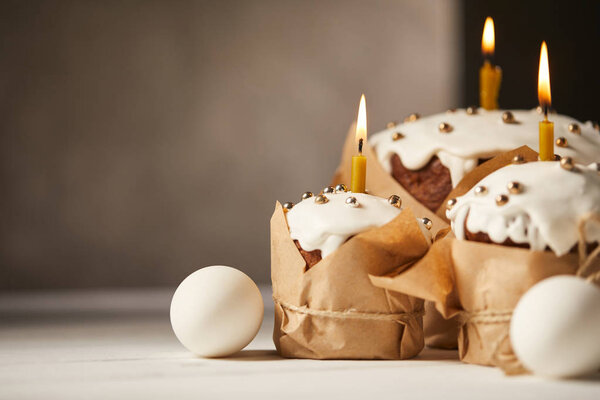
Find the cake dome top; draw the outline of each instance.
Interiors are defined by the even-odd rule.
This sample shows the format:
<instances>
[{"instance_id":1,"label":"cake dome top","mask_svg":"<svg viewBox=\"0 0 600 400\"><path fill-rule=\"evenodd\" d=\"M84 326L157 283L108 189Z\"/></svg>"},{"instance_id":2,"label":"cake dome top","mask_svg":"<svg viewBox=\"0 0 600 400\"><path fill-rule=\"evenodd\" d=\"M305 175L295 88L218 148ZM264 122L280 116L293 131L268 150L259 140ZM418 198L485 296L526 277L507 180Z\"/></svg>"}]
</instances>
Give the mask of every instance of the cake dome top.
<instances>
[{"instance_id":1,"label":"cake dome top","mask_svg":"<svg viewBox=\"0 0 600 400\"><path fill-rule=\"evenodd\" d=\"M541 251L548 247L559 256L568 253L579 241L578 227L581 219L592 213L600 213L600 178L599 165L595 163L587 166L557 162L532 162L506 166L490 174L463 196L457 198L456 203L445 213L451 221L452 229L458 239L465 239L465 228L472 233L484 232L494 243L503 243L507 238L516 243L528 243L531 249ZM586 242L594 242L600 240L600 224L588 223L585 228Z\"/></svg>"},{"instance_id":2,"label":"cake dome top","mask_svg":"<svg viewBox=\"0 0 600 400\"><path fill-rule=\"evenodd\" d=\"M442 164L449 169L453 186L457 185L465 174L477 166L479 159L490 158L500 153L526 145L538 152L538 125L543 117L535 110L497 110L471 109L469 113L464 109L431 115L397 125L370 136L369 143L374 149L381 164L387 171L391 172L390 158L397 153L405 167L414 171L425 166L433 156L437 156ZM549 118L554 124L554 139L565 138L565 147L555 146L555 154L572 157L578 162L588 164L596 161L600 152L600 132L590 121L583 123L567 116L552 113ZM506 112L511 114L503 117Z\"/></svg>"},{"instance_id":3,"label":"cake dome top","mask_svg":"<svg viewBox=\"0 0 600 400\"><path fill-rule=\"evenodd\" d=\"M306 251L321 250L322 259L332 253L347 240L353 236L369 229L385 225L401 213L401 208L393 205L386 199L362 193L355 193L338 190L320 195L325 197L325 203L319 196L307 197L286 212L286 216L291 238L298 241L301 247ZM425 225L422 219L418 219L419 226L427 239L431 243L431 234ZM349 199L354 197L355 203Z\"/></svg>"}]
</instances>

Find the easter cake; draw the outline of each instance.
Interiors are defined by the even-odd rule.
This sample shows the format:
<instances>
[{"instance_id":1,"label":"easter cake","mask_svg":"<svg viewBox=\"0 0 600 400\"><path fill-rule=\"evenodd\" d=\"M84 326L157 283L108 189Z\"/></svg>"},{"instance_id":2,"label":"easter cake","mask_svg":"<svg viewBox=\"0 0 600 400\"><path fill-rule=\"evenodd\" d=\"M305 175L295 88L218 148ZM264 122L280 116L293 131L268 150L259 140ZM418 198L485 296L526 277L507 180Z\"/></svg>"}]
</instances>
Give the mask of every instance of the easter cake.
<instances>
[{"instance_id":1,"label":"easter cake","mask_svg":"<svg viewBox=\"0 0 600 400\"><path fill-rule=\"evenodd\" d=\"M404 359L416 356L424 347L423 324L423 300L400 293L390 293L374 286L371 281L372 276L397 273L413 264L424 256L432 244L431 221L424 218L416 218L409 207L403 207L399 196L384 198L362 193L348 191L343 184L333 187L329 186L316 195L306 191L298 204L277 204L271 220L271 274L275 309L274 342L278 352L282 357L320 359Z\"/></svg>"}]
</instances>

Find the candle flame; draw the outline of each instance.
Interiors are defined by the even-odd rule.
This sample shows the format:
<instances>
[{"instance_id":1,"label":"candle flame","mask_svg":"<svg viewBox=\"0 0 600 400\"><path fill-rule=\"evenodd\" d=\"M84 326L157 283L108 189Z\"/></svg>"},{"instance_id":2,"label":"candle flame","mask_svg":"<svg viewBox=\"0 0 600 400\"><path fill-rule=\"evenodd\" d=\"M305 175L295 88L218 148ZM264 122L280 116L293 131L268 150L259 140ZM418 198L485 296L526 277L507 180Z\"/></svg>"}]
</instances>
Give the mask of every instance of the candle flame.
<instances>
[{"instance_id":1,"label":"candle flame","mask_svg":"<svg viewBox=\"0 0 600 400\"><path fill-rule=\"evenodd\" d=\"M538 82L538 96L539 104L545 109L551 106L551 94L550 81L549 70L548 53L547 46L544 40L541 47L539 67Z\"/></svg>"},{"instance_id":2,"label":"candle flame","mask_svg":"<svg viewBox=\"0 0 600 400\"><path fill-rule=\"evenodd\" d=\"M485 21L483 33L482 38L482 53L486 56L493 56L495 49L495 32L493 19L491 17L487 17Z\"/></svg>"},{"instance_id":3,"label":"candle flame","mask_svg":"<svg viewBox=\"0 0 600 400\"><path fill-rule=\"evenodd\" d=\"M356 142L359 147L359 153L362 153L362 146L366 140L367 136L367 121L366 106L366 102L364 94L362 94L360 101L358 113L355 139L356 137Z\"/></svg>"}]
</instances>

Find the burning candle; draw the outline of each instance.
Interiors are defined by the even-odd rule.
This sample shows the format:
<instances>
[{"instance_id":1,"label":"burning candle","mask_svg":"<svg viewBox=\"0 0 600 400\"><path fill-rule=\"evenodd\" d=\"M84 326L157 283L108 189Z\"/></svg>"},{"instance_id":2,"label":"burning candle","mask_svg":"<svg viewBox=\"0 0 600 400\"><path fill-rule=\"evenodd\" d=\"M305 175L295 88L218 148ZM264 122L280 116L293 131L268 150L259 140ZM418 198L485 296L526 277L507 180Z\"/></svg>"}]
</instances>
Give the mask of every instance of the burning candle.
<instances>
[{"instance_id":1,"label":"burning candle","mask_svg":"<svg viewBox=\"0 0 600 400\"><path fill-rule=\"evenodd\" d=\"M484 26L482 38L482 54L484 59L484 63L480 70L480 106L487 110L498 109L498 97L502 75L502 71L500 67L493 65L493 59L495 48L495 36L493 18L487 17Z\"/></svg>"},{"instance_id":2,"label":"burning candle","mask_svg":"<svg viewBox=\"0 0 600 400\"><path fill-rule=\"evenodd\" d=\"M551 95L549 71L548 52L546 42L544 41L541 47L538 78L538 97L539 103L543 110L544 114L544 120L539 123L539 159L542 161L550 161L554 160L554 123L548 120L548 111L551 106Z\"/></svg>"},{"instance_id":3,"label":"burning candle","mask_svg":"<svg viewBox=\"0 0 600 400\"><path fill-rule=\"evenodd\" d=\"M355 193L365 193L367 159L362 154L362 150L367 137L367 126L366 103L364 93L361 97L359 106L356 129L356 133L355 137L358 148L358 155L352 157L351 176L351 191Z\"/></svg>"}]
</instances>

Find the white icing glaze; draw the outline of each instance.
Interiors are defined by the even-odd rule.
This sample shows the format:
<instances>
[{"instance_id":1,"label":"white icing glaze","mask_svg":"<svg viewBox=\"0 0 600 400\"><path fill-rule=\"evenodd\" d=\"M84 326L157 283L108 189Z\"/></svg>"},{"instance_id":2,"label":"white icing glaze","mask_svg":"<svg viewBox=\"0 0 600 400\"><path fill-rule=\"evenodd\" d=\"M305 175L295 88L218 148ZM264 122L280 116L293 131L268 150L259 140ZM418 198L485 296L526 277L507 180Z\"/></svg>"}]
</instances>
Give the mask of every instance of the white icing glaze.
<instances>
[{"instance_id":1,"label":"white icing glaze","mask_svg":"<svg viewBox=\"0 0 600 400\"><path fill-rule=\"evenodd\" d=\"M458 239L465 239L464 225L472 233L485 232L493 242L501 243L510 238L514 243L528 243L532 250L543 250L549 247L559 256L568 253L578 241L578 224L581 217L591 212L600 213L600 174L593 163L588 166L577 165L579 171L573 172L562 168L559 162L533 162L524 164L506 166L492 173L479 182L476 186L485 186L488 191L484 194L476 195L473 188L463 196L457 198L457 203L446 214L451 221L452 229ZM589 222L586 227L586 240L592 242L600 240L600 225ZM523 184L523 192L518 194L508 194L507 185L511 180ZM495 201L496 195L507 194L510 200L504 205L498 206Z\"/></svg>"},{"instance_id":2,"label":"white icing glaze","mask_svg":"<svg viewBox=\"0 0 600 400\"><path fill-rule=\"evenodd\" d=\"M321 250L322 259L332 253L350 237L366 230L384 225L400 214L401 210L389 204L387 199L361 193L339 192L334 194L326 194L329 202L322 204L317 204L314 197L303 200L286 213L291 238L298 241L303 250L309 251ZM359 206L354 208L345 204L346 199L352 196L358 200ZM421 230L430 243L432 237L421 221L417 219Z\"/></svg>"},{"instance_id":3,"label":"white icing glaze","mask_svg":"<svg viewBox=\"0 0 600 400\"><path fill-rule=\"evenodd\" d=\"M487 111L480 108L475 115L468 115L463 108L452 112L441 113L421 118L413 122L408 122L372 135L369 139L369 143L375 150L380 163L387 171L391 172L390 160L393 154L398 154L406 168L414 170L424 167L433 156L438 156L441 163L450 170L453 186L457 185L465 174L477 166L479 158L490 158L502 152L526 145L537 151L538 143L539 122L543 117L535 110L511 110L518 123L510 124L502 122L502 110ZM565 148L555 146L555 153L564 156L571 156L578 162L588 164L597 160L600 153L600 134L590 121L583 123L564 115L552 114L548 118L554 122L554 138L566 137L569 146ZM438 127L441 122L448 122L454 129L449 133L440 133ZM581 135L568 132L568 125L575 122L581 127ZM401 132L405 137L396 141L391 138L394 132Z\"/></svg>"}]
</instances>

